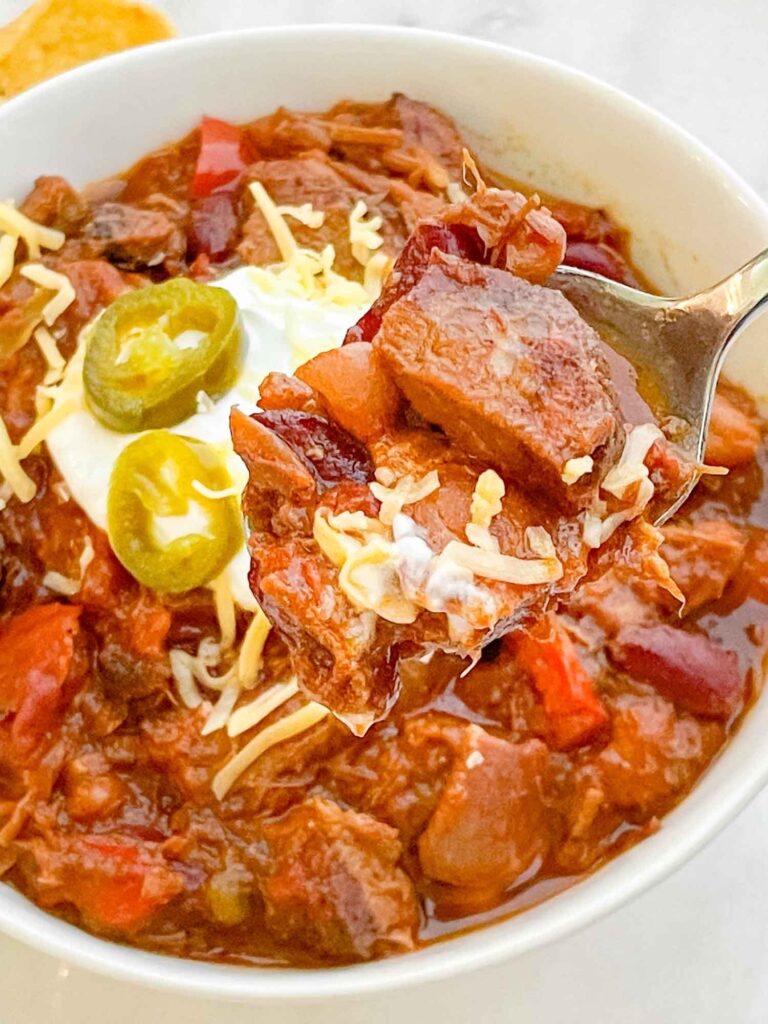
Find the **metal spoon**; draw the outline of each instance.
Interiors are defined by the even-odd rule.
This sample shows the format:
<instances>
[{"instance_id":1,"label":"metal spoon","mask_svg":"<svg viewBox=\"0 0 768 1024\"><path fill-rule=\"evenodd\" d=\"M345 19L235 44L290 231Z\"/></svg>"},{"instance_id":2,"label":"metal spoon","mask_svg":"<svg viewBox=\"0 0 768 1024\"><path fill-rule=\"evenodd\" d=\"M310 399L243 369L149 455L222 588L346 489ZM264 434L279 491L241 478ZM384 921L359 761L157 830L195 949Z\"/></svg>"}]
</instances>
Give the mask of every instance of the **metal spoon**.
<instances>
[{"instance_id":1,"label":"metal spoon","mask_svg":"<svg viewBox=\"0 0 768 1024\"><path fill-rule=\"evenodd\" d=\"M632 288L587 271L561 266L547 283L561 291L612 348L624 356L636 371L640 382L653 380L665 414L682 421L682 428L674 439L697 464L703 461L707 433L717 381L727 351L738 334L768 299L768 250L765 250L737 271L710 289L686 298L659 297ZM699 478L695 475L658 518L661 523L674 513L687 498Z\"/></svg>"}]
</instances>

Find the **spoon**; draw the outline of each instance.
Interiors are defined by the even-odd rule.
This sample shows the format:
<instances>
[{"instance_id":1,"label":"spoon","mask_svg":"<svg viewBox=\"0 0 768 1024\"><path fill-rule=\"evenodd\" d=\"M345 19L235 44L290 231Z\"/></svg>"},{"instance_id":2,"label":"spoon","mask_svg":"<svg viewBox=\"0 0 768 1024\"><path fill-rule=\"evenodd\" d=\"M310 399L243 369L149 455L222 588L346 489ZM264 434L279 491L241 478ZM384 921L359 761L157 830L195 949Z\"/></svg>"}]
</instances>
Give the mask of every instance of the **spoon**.
<instances>
[{"instance_id":1,"label":"spoon","mask_svg":"<svg viewBox=\"0 0 768 1024\"><path fill-rule=\"evenodd\" d=\"M707 433L717 381L726 354L736 336L768 299L768 249L712 288L685 298L658 297L583 270L561 265L547 283L561 291L609 345L629 362L638 374L641 394L643 381L652 381L657 395L653 405L683 423L673 438L694 463L703 463ZM682 505L698 481L699 475L695 473L658 517L657 522L664 522Z\"/></svg>"}]
</instances>

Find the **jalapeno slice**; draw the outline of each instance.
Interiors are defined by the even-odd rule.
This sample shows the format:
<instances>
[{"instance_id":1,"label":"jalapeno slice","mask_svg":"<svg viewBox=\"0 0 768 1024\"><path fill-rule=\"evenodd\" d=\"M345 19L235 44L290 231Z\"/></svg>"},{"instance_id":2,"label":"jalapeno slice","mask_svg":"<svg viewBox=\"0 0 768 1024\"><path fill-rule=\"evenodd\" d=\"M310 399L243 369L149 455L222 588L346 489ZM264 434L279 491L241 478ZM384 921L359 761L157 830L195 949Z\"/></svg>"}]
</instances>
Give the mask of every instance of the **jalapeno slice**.
<instances>
[{"instance_id":1,"label":"jalapeno slice","mask_svg":"<svg viewBox=\"0 0 768 1024\"><path fill-rule=\"evenodd\" d=\"M215 400L234 385L243 362L245 338L235 300L225 290L179 278L120 295L94 324L87 342L83 374L84 387L91 410L107 428L125 433L176 425L196 412L198 393L202 390Z\"/></svg>"},{"instance_id":2,"label":"jalapeno slice","mask_svg":"<svg viewBox=\"0 0 768 1024\"><path fill-rule=\"evenodd\" d=\"M210 492L231 490L232 480L218 454L206 443L162 430L146 432L128 445L116 460L110 480L107 508L107 524L110 543L118 559L138 581L160 592L177 593L207 584L220 574L242 545L244 535L237 497L218 497Z\"/></svg>"}]
</instances>

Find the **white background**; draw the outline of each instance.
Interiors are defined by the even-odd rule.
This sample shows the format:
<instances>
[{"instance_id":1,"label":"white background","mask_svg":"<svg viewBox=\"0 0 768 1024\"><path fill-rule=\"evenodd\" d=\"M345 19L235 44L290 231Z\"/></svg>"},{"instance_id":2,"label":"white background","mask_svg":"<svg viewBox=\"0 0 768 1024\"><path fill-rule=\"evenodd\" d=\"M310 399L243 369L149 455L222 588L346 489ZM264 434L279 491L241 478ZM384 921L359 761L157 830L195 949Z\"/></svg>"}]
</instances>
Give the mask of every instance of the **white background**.
<instances>
[{"instance_id":1,"label":"white background","mask_svg":"<svg viewBox=\"0 0 768 1024\"><path fill-rule=\"evenodd\" d=\"M368 1024L425 1022L445 1024L764 1024L768 1021L768 792L687 867L638 901L578 935L509 964L447 983L363 1001L300 1008L225 1006L144 991L87 974L0 937L0 1024L304 1024ZM184 34L257 25L329 21L392 23L459 32L527 49L589 71L653 105L702 138L768 199L768 0L440 0L324 0L157 0ZM25 0L0 0L0 24L26 7Z\"/></svg>"}]
</instances>

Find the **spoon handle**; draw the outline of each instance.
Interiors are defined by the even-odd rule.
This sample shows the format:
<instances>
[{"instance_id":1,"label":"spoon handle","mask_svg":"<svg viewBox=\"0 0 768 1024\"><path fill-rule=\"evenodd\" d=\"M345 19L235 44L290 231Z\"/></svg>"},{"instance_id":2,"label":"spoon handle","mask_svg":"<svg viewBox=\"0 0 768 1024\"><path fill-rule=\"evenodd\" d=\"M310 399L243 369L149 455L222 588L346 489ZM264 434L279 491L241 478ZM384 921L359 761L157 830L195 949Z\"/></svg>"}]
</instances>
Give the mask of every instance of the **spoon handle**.
<instances>
[{"instance_id":1,"label":"spoon handle","mask_svg":"<svg viewBox=\"0 0 768 1024\"><path fill-rule=\"evenodd\" d=\"M706 291L679 302L677 306L689 313L710 314L719 320L722 332L720 344L723 350L729 345L734 336L762 307L768 300L768 250L767 248L730 276ZM717 339L713 336L712 342L717 350L709 352L711 359L716 359L719 355Z\"/></svg>"}]
</instances>

